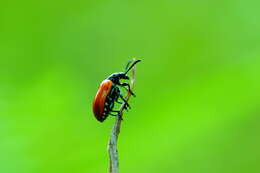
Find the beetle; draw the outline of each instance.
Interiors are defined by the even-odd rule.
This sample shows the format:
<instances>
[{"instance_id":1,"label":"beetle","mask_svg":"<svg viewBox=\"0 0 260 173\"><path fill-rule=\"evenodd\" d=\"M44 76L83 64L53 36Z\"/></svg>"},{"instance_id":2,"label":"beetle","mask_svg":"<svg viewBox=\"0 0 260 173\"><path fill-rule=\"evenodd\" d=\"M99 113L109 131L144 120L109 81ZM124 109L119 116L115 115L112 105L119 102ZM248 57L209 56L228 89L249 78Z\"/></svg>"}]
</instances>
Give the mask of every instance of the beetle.
<instances>
[{"instance_id":1,"label":"beetle","mask_svg":"<svg viewBox=\"0 0 260 173\"><path fill-rule=\"evenodd\" d=\"M141 61L142 60L135 60L129 68L128 67L131 63L130 61L126 66L125 72L122 72L114 73L109 76L104 80L101 83L95 96L93 101L93 105L92 109L96 119L101 122L102 122L109 116L107 115L117 116L121 116L119 110L113 110L115 102L119 103L123 103L119 101L119 97L125 104L125 109L130 108L130 106L126 100L125 100L119 87L119 86L125 88L131 95L135 96L135 94L131 91L129 83L125 82L121 84L120 79L130 80L127 74L137 63ZM117 113L115 114L112 113Z\"/></svg>"}]
</instances>

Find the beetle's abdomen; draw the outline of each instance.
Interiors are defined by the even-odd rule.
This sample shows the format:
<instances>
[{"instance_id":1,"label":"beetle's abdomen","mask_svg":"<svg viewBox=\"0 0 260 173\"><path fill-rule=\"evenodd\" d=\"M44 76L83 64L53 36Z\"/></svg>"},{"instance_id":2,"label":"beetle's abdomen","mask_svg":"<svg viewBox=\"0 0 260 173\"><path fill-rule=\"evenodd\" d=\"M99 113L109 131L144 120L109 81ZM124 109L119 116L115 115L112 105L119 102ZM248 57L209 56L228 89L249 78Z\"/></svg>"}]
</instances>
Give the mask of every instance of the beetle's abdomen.
<instances>
[{"instance_id":1,"label":"beetle's abdomen","mask_svg":"<svg viewBox=\"0 0 260 173\"><path fill-rule=\"evenodd\" d=\"M98 121L103 122L106 118L108 115L104 113L105 103L106 99L109 94L110 91L113 84L114 83L110 80L104 80L100 85L96 95L93 102L93 112L95 116Z\"/></svg>"}]
</instances>

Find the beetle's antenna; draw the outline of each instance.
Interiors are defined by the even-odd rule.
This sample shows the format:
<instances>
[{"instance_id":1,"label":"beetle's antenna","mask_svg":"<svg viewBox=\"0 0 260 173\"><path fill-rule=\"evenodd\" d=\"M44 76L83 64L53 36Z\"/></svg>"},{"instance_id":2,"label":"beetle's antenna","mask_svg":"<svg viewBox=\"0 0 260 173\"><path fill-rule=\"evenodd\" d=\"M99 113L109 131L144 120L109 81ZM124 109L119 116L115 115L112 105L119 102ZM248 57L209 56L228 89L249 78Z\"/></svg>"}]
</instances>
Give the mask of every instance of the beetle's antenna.
<instances>
[{"instance_id":1,"label":"beetle's antenna","mask_svg":"<svg viewBox=\"0 0 260 173\"><path fill-rule=\"evenodd\" d=\"M133 61L133 59L130 60L129 59L125 67L125 70L126 72L129 66Z\"/></svg>"},{"instance_id":2,"label":"beetle's antenna","mask_svg":"<svg viewBox=\"0 0 260 173\"><path fill-rule=\"evenodd\" d=\"M126 75L129 71L130 70L136 65L134 64L136 64L142 60L137 60L127 69L126 69L125 73ZM131 62L128 62L126 67L128 67L130 63Z\"/></svg>"}]
</instances>

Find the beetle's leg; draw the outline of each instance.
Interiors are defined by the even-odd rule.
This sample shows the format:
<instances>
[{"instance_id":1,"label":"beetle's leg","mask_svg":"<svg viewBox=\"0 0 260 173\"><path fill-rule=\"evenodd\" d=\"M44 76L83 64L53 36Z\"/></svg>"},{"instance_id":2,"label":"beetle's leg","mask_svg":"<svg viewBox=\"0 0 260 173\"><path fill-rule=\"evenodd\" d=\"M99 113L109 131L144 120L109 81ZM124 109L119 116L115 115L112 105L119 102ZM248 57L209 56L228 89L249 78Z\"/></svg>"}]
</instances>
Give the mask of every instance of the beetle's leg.
<instances>
[{"instance_id":1,"label":"beetle's leg","mask_svg":"<svg viewBox=\"0 0 260 173\"><path fill-rule=\"evenodd\" d=\"M124 109L126 109L126 111L128 107L130 107L127 101L126 101L121 93L120 89L118 87L116 91L116 96L115 100L117 101L120 97L124 103Z\"/></svg>"},{"instance_id":2,"label":"beetle's leg","mask_svg":"<svg viewBox=\"0 0 260 173\"><path fill-rule=\"evenodd\" d=\"M130 87L129 83L120 83L122 84L118 84L121 86L131 93L131 96L132 94L135 98L136 96L132 91L130 88ZM126 85L127 88L125 88Z\"/></svg>"},{"instance_id":3,"label":"beetle's leg","mask_svg":"<svg viewBox=\"0 0 260 173\"><path fill-rule=\"evenodd\" d=\"M112 110L109 112L113 112L120 113L120 111L118 110Z\"/></svg>"},{"instance_id":4,"label":"beetle's leg","mask_svg":"<svg viewBox=\"0 0 260 173\"><path fill-rule=\"evenodd\" d=\"M118 87L117 92L117 97L119 97L122 99L125 105L124 108L125 109L127 110L128 106L130 109L130 106L121 93L120 89ZM119 98L117 98L117 99L118 99Z\"/></svg>"},{"instance_id":5,"label":"beetle's leg","mask_svg":"<svg viewBox=\"0 0 260 173\"><path fill-rule=\"evenodd\" d=\"M115 101L120 104L124 104L118 100L119 98L120 90L118 88L117 93L115 100Z\"/></svg>"},{"instance_id":6,"label":"beetle's leg","mask_svg":"<svg viewBox=\"0 0 260 173\"><path fill-rule=\"evenodd\" d=\"M125 106L126 111L128 107L129 108L131 109L131 108L129 104L122 95L120 92L119 97L124 101L125 105Z\"/></svg>"},{"instance_id":7,"label":"beetle's leg","mask_svg":"<svg viewBox=\"0 0 260 173\"><path fill-rule=\"evenodd\" d=\"M123 103L117 100L116 101L117 103L122 104L123 104Z\"/></svg>"},{"instance_id":8,"label":"beetle's leg","mask_svg":"<svg viewBox=\"0 0 260 173\"><path fill-rule=\"evenodd\" d=\"M120 119L123 120L122 117L121 113L119 112L121 111L114 111L112 109L109 114L113 116L119 116ZM111 112L116 112L118 114L112 114Z\"/></svg>"},{"instance_id":9,"label":"beetle's leg","mask_svg":"<svg viewBox=\"0 0 260 173\"><path fill-rule=\"evenodd\" d=\"M123 120L122 116L119 114L115 114L109 113L109 115L114 116L119 116L120 119Z\"/></svg>"},{"instance_id":10,"label":"beetle's leg","mask_svg":"<svg viewBox=\"0 0 260 173\"><path fill-rule=\"evenodd\" d=\"M109 115L114 116L118 116L118 114L115 114L109 113Z\"/></svg>"}]
</instances>

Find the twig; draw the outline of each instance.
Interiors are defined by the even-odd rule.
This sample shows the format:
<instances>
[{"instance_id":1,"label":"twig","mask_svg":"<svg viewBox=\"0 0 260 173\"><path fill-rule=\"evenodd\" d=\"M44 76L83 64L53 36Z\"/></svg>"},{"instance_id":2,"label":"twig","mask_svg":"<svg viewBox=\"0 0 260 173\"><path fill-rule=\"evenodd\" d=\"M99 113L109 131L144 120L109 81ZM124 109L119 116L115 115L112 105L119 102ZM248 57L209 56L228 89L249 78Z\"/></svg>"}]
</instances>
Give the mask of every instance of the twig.
<instances>
[{"instance_id":1,"label":"twig","mask_svg":"<svg viewBox=\"0 0 260 173\"><path fill-rule=\"evenodd\" d=\"M111 136L109 140L109 142L108 149L110 162L109 173L119 173L119 161L118 157L117 144L118 136L120 132L121 123L122 119L123 111L125 109L126 105L126 103L123 103L120 108L120 110L119 115L121 115L121 116L117 116L114 126L112 130ZM135 67L133 67L132 72L132 74L130 78L130 88L132 91L135 83L136 74L136 70ZM125 99L127 102L131 96L131 94L129 90Z\"/></svg>"}]
</instances>

